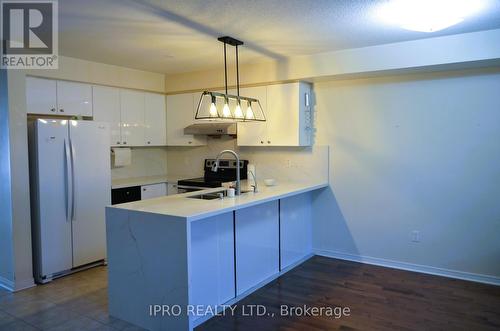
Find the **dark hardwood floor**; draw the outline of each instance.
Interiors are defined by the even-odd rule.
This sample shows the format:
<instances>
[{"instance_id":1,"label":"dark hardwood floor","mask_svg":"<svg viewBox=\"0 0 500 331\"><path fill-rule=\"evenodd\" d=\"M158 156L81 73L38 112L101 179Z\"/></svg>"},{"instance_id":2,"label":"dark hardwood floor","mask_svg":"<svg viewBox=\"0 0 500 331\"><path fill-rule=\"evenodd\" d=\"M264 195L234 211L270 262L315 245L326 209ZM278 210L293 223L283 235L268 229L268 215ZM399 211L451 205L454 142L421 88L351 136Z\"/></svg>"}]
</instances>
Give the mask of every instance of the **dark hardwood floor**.
<instances>
[{"instance_id":1,"label":"dark hardwood floor","mask_svg":"<svg viewBox=\"0 0 500 331\"><path fill-rule=\"evenodd\" d=\"M500 286L493 286L435 276L320 257L314 257L298 267L242 300L237 306L234 316L228 312L225 316L215 317L198 327L196 331L216 330L362 330L500 330ZM288 307L300 307L304 305L312 307L348 307L351 314L338 318L334 316L280 316L281 305ZM247 316L251 305L264 305L267 314L261 317ZM289 308L282 313L290 312Z\"/></svg>"},{"instance_id":2,"label":"dark hardwood floor","mask_svg":"<svg viewBox=\"0 0 500 331\"><path fill-rule=\"evenodd\" d=\"M196 330L249 330L255 331L276 330L469 330L500 330L500 287L486 285L434 276L319 257L314 257L246 298L236 306L235 316L214 317ZM108 315L107 302L107 273L105 267L98 267L56 280L50 283L13 294L0 289L0 330L142 330L137 327ZM350 309L349 315L338 318L334 316L280 316L281 304L290 307L346 307ZM266 311L266 316L246 316L252 304L262 306Z\"/></svg>"}]
</instances>

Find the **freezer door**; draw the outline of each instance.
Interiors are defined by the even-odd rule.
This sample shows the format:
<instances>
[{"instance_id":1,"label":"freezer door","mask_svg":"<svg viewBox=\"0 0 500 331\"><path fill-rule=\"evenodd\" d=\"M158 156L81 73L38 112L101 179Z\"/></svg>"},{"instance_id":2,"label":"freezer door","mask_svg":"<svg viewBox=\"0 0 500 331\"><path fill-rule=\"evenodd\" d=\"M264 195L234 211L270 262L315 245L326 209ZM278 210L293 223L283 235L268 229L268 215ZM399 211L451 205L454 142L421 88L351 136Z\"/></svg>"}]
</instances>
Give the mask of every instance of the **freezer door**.
<instances>
[{"instance_id":1,"label":"freezer door","mask_svg":"<svg viewBox=\"0 0 500 331\"><path fill-rule=\"evenodd\" d=\"M45 276L51 277L52 274L71 269L72 263L71 221L69 217L70 212L71 188L69 148L68 121L62 121L38 119L35 125L35 157L36 167L35 171L36 181L36 198L35 202L34 234L37 245L37 255L42 260L38 262L40 275L36 275L39 280Z\"/></svg>"},{"instance_id":2,"label":"freezer door","mask_svg":"<svg viewBox=\"0 0 500 331\"><path fill-rule=\"evenodd\" d=\"M76 267L106 258L105 209L106 206L111 204L110 144L109 139L110 134L108 124L89 121L70 121L69 128L72 154L74 186L74 198L72 202L73 250L73 266Z\"/></svg>"}]
</instances>

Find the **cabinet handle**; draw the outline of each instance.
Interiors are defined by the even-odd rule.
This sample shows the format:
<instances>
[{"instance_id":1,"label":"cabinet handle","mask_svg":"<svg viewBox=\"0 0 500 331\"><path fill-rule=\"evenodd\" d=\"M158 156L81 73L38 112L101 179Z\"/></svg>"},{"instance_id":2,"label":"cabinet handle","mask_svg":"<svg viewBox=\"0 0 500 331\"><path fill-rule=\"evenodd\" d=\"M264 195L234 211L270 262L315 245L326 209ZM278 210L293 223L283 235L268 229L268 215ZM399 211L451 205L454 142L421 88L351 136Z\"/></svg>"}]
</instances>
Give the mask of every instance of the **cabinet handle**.
<instances>
[{"instance_id":1,"label":"cabinet handle","mask_svg":"<svg viewBox=\"0 0 500 331\"><path fill-rule=\"evenodd\" d=\"M50 110L51 112L55 112L57 110L55 108L51 108Z\"/></svg>"},{"instance_id":2,"label":"cabinet handle","mask_svg":"<svg viewBox=\"0 0 500 331\"><path fill-rule=\"evenodd\" d=\"M261 144L264 144L264 141L261 141Z\"/></svg>"},{"instance_id":3,"label":"cabinet handle","mask_svg":"<svg viewBox=\"0 0 500 331\"><path fill-rule=\"evenodd\" d=\"M270 144L272 142L268 140L267 143Z\"/></svg>"},{"instance_id":4,"label":"cabinet handle","mask_svg":"<svg viewBox=\"0 0 500 331\"><path fill-rule=\"evenodd\" d=\"M188 144L192 144L192 141L189 141Z\"/></svg>"},{"instance_id":5,"label":"cabinet handle","mask_svg":"<svg viewBox=\"0 0 500 331\"><path fill-rule=\"evenodd\" d=\"M146 188L143 188L143 191L146 191Z\"/></svg>"},{"instance_id":6,"label":"cabinet handle","mask_svg":"<svg viewBox=\"0 0 500 331\"><path fill-rule=\"evenodd\" d=\"M116 142L117 145L121 145L120 144L119 140L118 142Z\"/></svg>"},{"instance_id":7,"label":"cabinet handle","mask_svg":"<svg viewBox=\"0 0 500 331\"><path fill-rule=\"evenodd\" d=\"M124 143L123 141L123 144L127 144L126 140Z\"/></svg>"},{"instance_id":8,"label":"cabinet handle","mask_svg":"<svg viewBox=\"0 0 500 331\"><path fill-rule=\"evenodd\" d=\"M151 144L150 140L149 142L148 140L147 144Z\"/></svg>"},{"instance_id":9,"label":"cabinet handle","mask_svg":"<svg viewBox=\"0 0 500 331\"><path fill-rule=\"evenodd\" d=\"M60 112L64 112L64 108L63 110L61 107Z\"/></svg>"}]
</instances>

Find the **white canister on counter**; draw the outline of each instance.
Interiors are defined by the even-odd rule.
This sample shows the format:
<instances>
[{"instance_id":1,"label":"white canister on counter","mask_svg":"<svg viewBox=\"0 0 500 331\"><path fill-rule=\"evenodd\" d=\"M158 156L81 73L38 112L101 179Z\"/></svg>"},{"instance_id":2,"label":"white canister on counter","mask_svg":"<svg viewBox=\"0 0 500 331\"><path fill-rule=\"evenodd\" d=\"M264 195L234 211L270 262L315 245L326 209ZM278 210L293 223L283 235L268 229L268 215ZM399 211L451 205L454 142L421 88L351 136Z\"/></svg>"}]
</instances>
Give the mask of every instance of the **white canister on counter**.
<instances>
[{"instance_id":1,"label":"white canister on counter","mask_svg":"<svg viewBox=\"0 0 500 331\"><path fill-rule=\"evenodd\" d=\"M255 183L254 175L256 179L256 169L254 164L248 164L247 167L247 179L248 185L249 187L257 185ZM253 176L252 174L253 172Z\"/></svg>"}]
</instances>

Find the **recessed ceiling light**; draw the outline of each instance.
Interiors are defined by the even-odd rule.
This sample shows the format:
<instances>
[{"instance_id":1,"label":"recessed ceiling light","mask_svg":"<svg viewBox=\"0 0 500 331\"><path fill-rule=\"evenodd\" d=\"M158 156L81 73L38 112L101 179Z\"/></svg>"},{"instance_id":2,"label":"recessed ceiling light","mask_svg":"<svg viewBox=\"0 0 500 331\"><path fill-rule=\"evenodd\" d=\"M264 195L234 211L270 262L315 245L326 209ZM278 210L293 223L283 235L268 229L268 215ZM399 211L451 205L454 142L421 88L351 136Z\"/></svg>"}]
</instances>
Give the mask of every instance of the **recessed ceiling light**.
<instances>
[{"instance_id":1,"label":"recessed ceiling light","mask_svg":"<svg viewBox=\"0 0 500 331\"><path fill-rule=\"evenodd\" d=\"M488 0L391 0L378 7L376 12L378 19L388 24L397 25L408 30L423 32L434 32L448 28L461 22L466 18L483 10L486 6Z\"/></svg>"}]
</instances>

